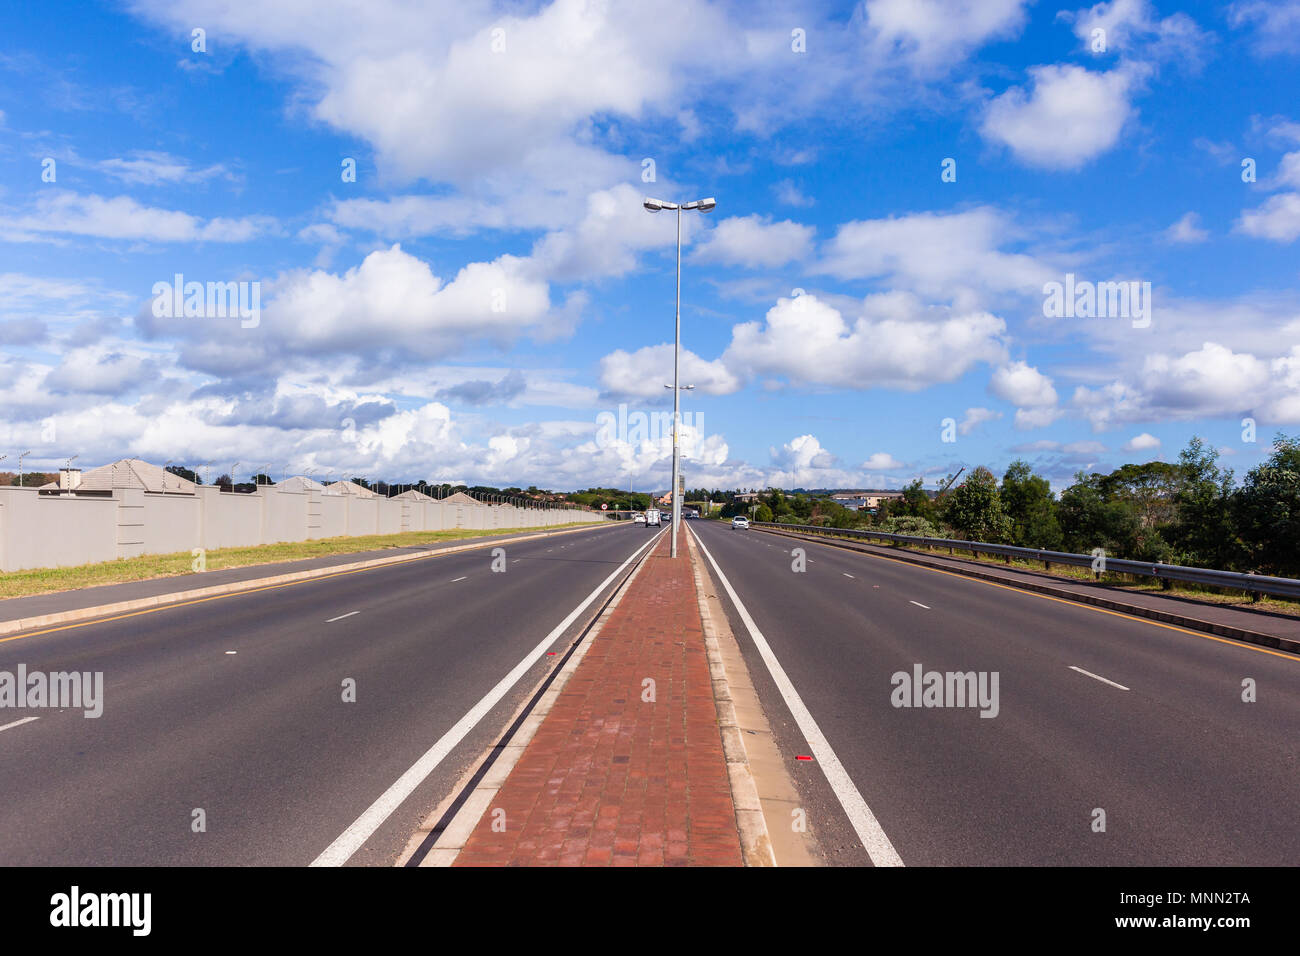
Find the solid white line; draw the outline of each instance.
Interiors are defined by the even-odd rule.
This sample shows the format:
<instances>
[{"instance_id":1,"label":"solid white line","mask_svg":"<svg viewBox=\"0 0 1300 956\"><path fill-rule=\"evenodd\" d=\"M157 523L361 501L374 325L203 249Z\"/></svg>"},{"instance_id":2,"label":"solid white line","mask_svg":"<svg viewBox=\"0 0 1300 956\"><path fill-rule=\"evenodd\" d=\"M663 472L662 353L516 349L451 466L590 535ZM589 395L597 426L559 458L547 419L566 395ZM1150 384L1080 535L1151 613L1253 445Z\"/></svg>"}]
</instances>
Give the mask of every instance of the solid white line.
<instances>
[{"instance_id":1,"label":"solid white line","mask_svg":"<svg viewBox=\"0 0 1300 956\"><path fill-rule=\"evenodd\" d=\"M602 582L476 704L375 801L328 847L311 863L311 867L342 866L365 843L384 822L423 782L441 762L514 686L555 641L597 598L624 570L657 541L657 534L637 550Z\"/></svg>"},{"instance_id":2,"label":"solid white line","mask_svg":"<svg viewBox=\"0 0 1300 956\"><path fill-rule=\"evenodd\" d=\"M925 609L930 609L930 607L913 600L908 602Z\"/></svg>"},{"instance_id":3,"label":"solid white line","mask_svg":"<svg viewBox=\"0 0 1300 956\"><path fill-rule=\"evenodd\" d=\"M451 583L456 583L467 579L467 576L462 576L455 579L453 579Z\"/></svg>"},{"instance_id":4,"label":"solid white line","mask_svg":"<svg viewBox=\"0 0 1300 956\"><path fill-rule=\"evenodd\" d=\"M902 860L805 705L756 624L698 534L692 533L731 599L802 733L874 865L879 866L904 866Z\"/></svg>"},{"instance_id":5,"label":"solid white line","mask_svg":"<svg viewBox=\"0 0 1300 956\"><path fill-rule=\"evenodd\" d=\"M329 619L324 623L331 623L354 615L359 614L359 611L352 611L334 618Z\"/></svg>"},{"instance_id":6,"label":"solid white line","mask_svg":"<svg viewBox=\"0 0 1300 956\"><path fill-rule=\"evenodd\" d=\"M846 572L842 572L843 576L853 579L855 579L853 575Z\"/></svg>"},{"instance_id":7,"label":"solid white line","mask_svg":"<svg viewBox=\"0 0 1300 956\"><path fill-rule=\"evenodd\" d=\"M1070 669L1104 683L1128 692L1130 688L1073 665L1068 665Z\"/></svg>"},{"instance_id":8,"label":"solid white line","mask_svg":"<svg viewBox=\"0 0 1300 956\"><path fill-rule=\"evenodd\" d=\"M0 726L0 731L2 731L33 721L40 719L39 716L33 716L25 718Z\"/></svg>"}]
</instances>

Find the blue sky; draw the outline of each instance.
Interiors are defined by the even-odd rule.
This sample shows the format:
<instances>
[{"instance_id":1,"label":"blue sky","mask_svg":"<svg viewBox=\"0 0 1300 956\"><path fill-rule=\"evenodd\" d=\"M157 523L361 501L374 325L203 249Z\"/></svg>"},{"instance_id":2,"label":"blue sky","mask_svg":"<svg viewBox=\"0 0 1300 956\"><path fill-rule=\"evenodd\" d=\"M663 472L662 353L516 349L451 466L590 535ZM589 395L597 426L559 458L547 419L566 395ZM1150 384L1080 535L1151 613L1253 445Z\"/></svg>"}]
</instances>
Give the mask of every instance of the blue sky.
<instances>
[{"instance_id":1,"label":"blue sky","mask_svg":"<svg viewBox=\"0 0 1300 956\"><path fill-rule=\"evenodd\" d=\"M126 456L292 472L570 487L604 484L666 487L671 455L666 434L600 429L601 414L664 412L671 375L674 217L642 210L641 198L718 198L715 212L684 219L683 332L688 485L882 487L1026 457L1060 489L1075 471L1175 456L1193 434L1207 438L1241 474L1300 421L1300 1L1172 4L1127 0L1082 7L1000 0L868 0L852 3L493 3L141 0L131 3L49 3L0 11L0 455L33 450L24 467L51 468L73 453L84 467ZM1151 284L1149 324L1118 315L1047 317L1044 287L1069 275L1082 282ZM157 315L154 289L178 273L196 283L246 282L258 292L258 317Z\"/></svg>"}]
</instances>

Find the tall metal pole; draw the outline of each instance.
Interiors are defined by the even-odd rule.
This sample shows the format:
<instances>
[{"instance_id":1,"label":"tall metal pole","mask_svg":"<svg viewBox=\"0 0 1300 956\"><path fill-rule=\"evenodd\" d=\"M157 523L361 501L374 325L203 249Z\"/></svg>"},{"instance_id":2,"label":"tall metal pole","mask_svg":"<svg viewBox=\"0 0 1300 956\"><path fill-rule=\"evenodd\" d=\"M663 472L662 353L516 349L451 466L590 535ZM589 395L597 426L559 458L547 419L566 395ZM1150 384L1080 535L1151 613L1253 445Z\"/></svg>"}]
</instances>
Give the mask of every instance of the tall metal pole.
<instances>
[{"instance_id":1,"label":"tall metal pole","mask_svg":"<svg viewBox=\"0 0 1300 956\"><path fill-rule=\"evenodd\" d=\"M676 302L674 358L673 393L674 402L673 423L673 459L671 492L672 496L672 515L670 556L676 559L680 516L680 501L677 492L679 477L679 433L680 411L679 366L680 334L681 247L681 231L682 211L680 202L677 208L677 279Z\"/></svg>"}]
</instances>

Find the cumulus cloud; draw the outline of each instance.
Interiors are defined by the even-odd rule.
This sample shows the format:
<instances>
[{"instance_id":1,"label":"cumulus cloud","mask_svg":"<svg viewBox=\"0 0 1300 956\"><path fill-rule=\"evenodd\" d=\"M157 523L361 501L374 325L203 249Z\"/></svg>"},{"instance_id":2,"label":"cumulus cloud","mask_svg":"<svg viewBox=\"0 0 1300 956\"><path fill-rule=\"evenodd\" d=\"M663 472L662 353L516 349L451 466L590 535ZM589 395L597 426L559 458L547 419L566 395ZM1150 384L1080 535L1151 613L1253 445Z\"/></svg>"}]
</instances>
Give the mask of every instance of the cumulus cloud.
<instances>
[{"instance_id":1,"label":"cumulus cloud","mask_svg":"<svg viewBox=\"0 0 1300 956\"><path fill-rule=\"evenodd\" d=\"M1144 432L1130 438L1122 447L1123 450L1131 452L1138 451L1147 451L1159 448L1162 445L1160 439L1148 433Z\"/></svg>"},{"instance_id":2,"label":"cumulus cloud","mask_svg":"<svg viewBox=\"0 0 1300 956\"><path fill-rule=\"evenodd\" d=\"M722 220L693 254L692 259L698 262L750 268L776 268L807 257L811 251L815 230L811 227L787 220L773 223L767 218L756 214L744 217L731 217Z\"/></svg>"},{"instance_id":3,"label":"cumulus cloud","mask_svg":"<svg viewBox=\"0 0 1300 956\"><path fill-rule=\"evenodd\" d=\"M1289 244L1300 236L1300 193L1290 192L1273 196L1259 207L1243 212L1236 223L1236 230L1250 236Z\"/></svg>"},{"instance_id":4,"label":"cumulus cloud","mask_svg":"<svg viewBox=\"0 0 1300 956\"><path fill-rule=\"evenodd\" d=\"M762 322L741 323L733 328L731 344L722 358L726 365L750 375L785 380L792 384L859 389L880 387L913 390L958 378L979 362L998 363L1006 354L1001 339L1006 327L1003 320L987 312L957 313L945 307L927 307L907 293L884 293L863 299L859 315L850 322L836 309L811 294L779 299Z\"/></svg>"},{"instance_id":5,"label":"cumulus cloud","mask_svg":"<svg viewBox=\"0 0 1300 956\"><path fill-rule=\"evenodd\" d=\"M1016 361L995 370L990 380L990 389L996 396L1018 406L1040 406L1056 404L1058 397L1051 379L1023 361Z\"/></svg>"},{"instance_id":6,"label":"cumulus cloud","mask_svg":"<svg viewBox=\"0 0 1300 956\"><path fill-rule=\"evenodd\" d=\"M1133 85L1132 71L1120 69L1097 73L1072 64L1056 64L1029 68L1032 90L1013 87L990 101L980 130L987 139L1007 145L1018 158L1029 165L1052 169L1076 170L1114 146L1133 111L1128 99Z\"/></svg>"},{"instance_id":7,"label":"cumulus cloud","mask_svg":"<svg viewBox=\"0 0 1300 956\"><path fill-rule=\"evenodd\" d=\"M989 206L954 213L920 213L884 219L851 221L840 226L832 240L825 244L816 270L843 279L886 279L892 284L937 297L950 297L965 289L993 292L1037 290L1057 272L1029 255L1001 250L1018 238L1015 226L999 211Z\"/></svg>"},{"instance_id":8,"label":"cumulus cloud","mask_svg":"<svg viewBox=\"0 0 1300 956\"><path fill-rule=\"evenodd\" d=\"M604 394L614 400L632 398L671 402L671 390L662 387L673 382L673 344L644 347L633 352L619 349L603 357L600 362L599 381ZM730 394L738 390L743 382L720 360L705 360L690 350L682 349L678 356L680 385L694 385L696 391L714 395Z\"/></svg>"},{"instance_id":9,"label":"cumulus cloud","mask_svg":"<svg viewBox=\"0 0 1300 956\"><path fill-rule=\"evenodd\" d=\"M1147 356L1131 377L1095 387L1078 386L1070 404L1098 430L1129 423L1237 416L1252 411L1263 420L1285 425L1300 421L1300 346L1293 346L1289 353L1269 359L1208 341L1198 349L1181 354L1158 353Z\"/></svg>"}]
</instances>

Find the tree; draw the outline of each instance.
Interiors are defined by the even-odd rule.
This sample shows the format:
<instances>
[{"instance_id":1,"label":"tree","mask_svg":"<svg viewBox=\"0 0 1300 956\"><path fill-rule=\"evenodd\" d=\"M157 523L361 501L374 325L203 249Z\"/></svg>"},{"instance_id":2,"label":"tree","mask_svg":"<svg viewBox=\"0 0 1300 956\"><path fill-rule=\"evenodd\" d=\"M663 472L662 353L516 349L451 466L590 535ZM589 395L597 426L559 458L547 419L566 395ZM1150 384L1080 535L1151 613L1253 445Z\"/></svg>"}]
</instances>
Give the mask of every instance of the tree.
<instances>
[{"instance_id":1,"label":"tree","mask_svg":"<svg viewBox=\"0 0 1300 956\"><path fill-rule=\"evenodd\" d=\"M1300 576L1300 439L1279 434L1275 440L1270 457L1247 473L1245 481L1233 498L1232 509L1244 552L1244 560L1248 570L1288 577Z\"/></svg>"},{"instance_id":2,"label":"tree","mask_svg":"<svg viewBox=\"0 0 1300 956\"><path fill-rule=\"evenodd\" d=\"M1002 505L996 479L990 470L981 466L974 471L961 486L950 492L943 503L942 518L960 535L965 539L995 543L1005 540L1010 530L1010 523Z\"/></svg>"},{"instance_id":3,"label":"tree","mask_svg":"<svg viewBox=\"0 0 1300 956\"><path fill-rule=\"evenodd\" d=\"M1178 563L1217 568L1229 568L1237 555L1237 536L1232 520L1233 472L1218 468L1219 451L1207 447L1199 437L1193 437L1179 457L1181 484L1174 497L1178 513L1171 534L1177 552Z\"/></svg>"},{"instance_id":4,"label":"tree","mask_svg":"<svg viewBox=\"0 0 1300 956\"><path fill-rule=\"evenodd\" d=\"M1063 531L1065 550L1075 553L1090 553L1097 548L1121 557L1133 557L1137 542L1138 520L1131 506L1124 501L1107 499L1102 490L1104 476L1098 474L1086 475L1080 471L1075 477L1075 483L1062 492L1058 505L1059 523Z\"/></svg>"},{"instance_id":5,"label":"tree","mask_svg":"<svg viewBox=\"0 0 1300 956\"><path fill-rule=\"evenodd\" d=\"M202 480L196 472L182 466L173 465L166 467L166 471L178 477L198 485L202 484Z\"/></svg>"},{"instance_id":6,"label":"tree","mask_svg":"<svg viewBox=\"0 0 1300 956\"><path fill-rule=\"evenodd\" d=\"M882 513L888 517L898 517L907 516L921 518L931 523L937 520L937 509L934 499L923 489L923 480L919 477L902 488L902 498L890 503L887 512Z\"/></svg>"},{"instance_id":7,"label":"tree","mask_svg":"<svg viewBox=\"0 0 1300 956\"><path fill-rule=\"evenodd\" d=\"M1010 540L1016 546L1052 550L1061 548L1063 538L1056 512L1057 505L1048 480L1034 474L1029 464L1019 459L1009 465L1004 475L1000 491L1001 500L1010 522Z\"/></svg>"},{"instance_id":8,"label":"tree","mask_svg":"<svg viewBox=\"0 0 1300 956\"><path fill-rule=\"evenodd\" d=\"M231 492L233 489L233 480L229 474L220 474L216 480L215 484L224 492Z\"/></svg>"}]
</instances>

